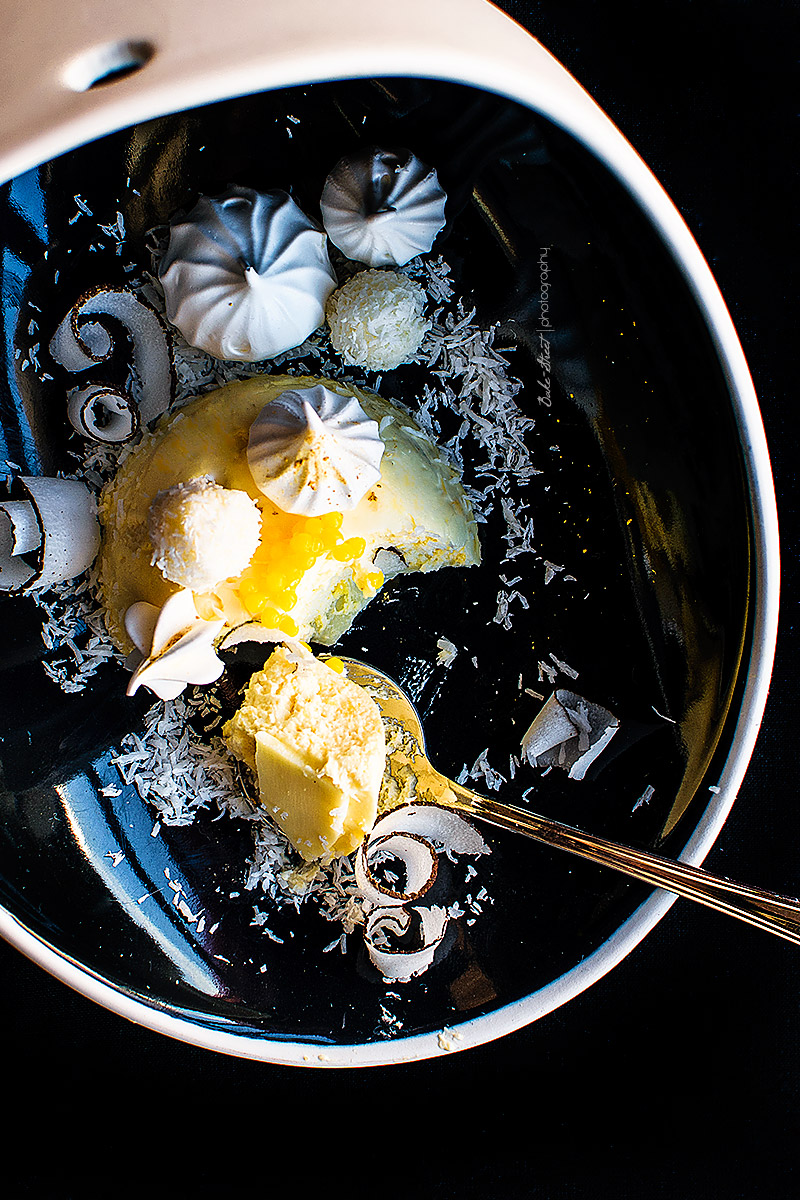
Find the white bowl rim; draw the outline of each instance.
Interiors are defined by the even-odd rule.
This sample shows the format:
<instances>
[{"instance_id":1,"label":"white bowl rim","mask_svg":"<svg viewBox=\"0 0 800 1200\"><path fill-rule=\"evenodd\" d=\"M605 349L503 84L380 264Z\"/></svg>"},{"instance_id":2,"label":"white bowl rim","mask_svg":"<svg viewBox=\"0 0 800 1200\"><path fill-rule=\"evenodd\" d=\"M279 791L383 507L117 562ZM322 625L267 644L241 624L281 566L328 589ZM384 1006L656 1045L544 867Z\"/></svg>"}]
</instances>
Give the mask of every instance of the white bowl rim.
<instances>
[{"instance_id":1,"label":"white bowl rim","mask_svg":"<svg viewBox=\"0 0 800 1200\"><path fill-rule=\"evenodd\" d=\"M478 0L468 0L474 20L462 24L458 36L432 46L428 0L404 0L407 29L393 31L393 37L365 0L354 0L350 8L368 22L356 38L342 40L335 75L330 74L332 32L324 56L312 42L275 49L272 56L218 71L212 83L193 93L179 77L172 88L140 86L120 103L95 101L87 116L68 118L45 140L0 153L0 179L42 162L42 147L49 158L85 141L155 115L225 98L303 82L383 76L431 77L462 83L502 95L540 113L572 134L615 174L647 214L685 277L712 338L730 390L752 496L756 586L752 638L753 652L731 747L724 767L702 817L679 857L686 862L701 865L727 818L749 763L766 703L777 637L780 568L777 511L767 444L755 390L736 331L716 283L695 240L666 193L621 133L560 64L508 17ZM58 979L105 1008L135 1023L189 1044L238 1057L278 1064L336 1068L387 1065L428 1059L481 1045L529 1025L583 992L621 962L666 914L676 898L656 889L605 942L581 962L534 993L487 1014L426 1033L350 1045L280 1040L203 1026L131 996L52 947L0 907L0 936ZM445 19L465 0L438 0ZM301 20L310 0L292 0L296 19Z\"/></svg>"}]
</instances>

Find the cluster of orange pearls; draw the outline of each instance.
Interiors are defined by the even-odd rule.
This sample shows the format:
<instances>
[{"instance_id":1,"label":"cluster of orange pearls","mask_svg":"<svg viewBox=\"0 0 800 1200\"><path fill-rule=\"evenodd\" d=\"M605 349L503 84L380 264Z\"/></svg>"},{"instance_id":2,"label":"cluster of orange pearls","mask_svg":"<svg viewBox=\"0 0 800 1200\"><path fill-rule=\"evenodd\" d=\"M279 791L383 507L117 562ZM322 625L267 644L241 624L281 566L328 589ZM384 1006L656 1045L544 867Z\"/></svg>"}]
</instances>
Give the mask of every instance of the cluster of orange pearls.
<instances>
[{"instance_id":1,"label":"cluster of orange pearls","mask_svg":"<svg viewBox=\"0 0 800 1200\"><path fill-rule=\"evenodd\" d=\"M265 505L262 510L261 542L238 584L239 596L245 608L265 626L278 629L288 636L294 636L298 631L296 623L288 614L297 601L297 586L303 576L321 556L327 555L341 563L354 562L364 554L367 542L358 536L343 540L341 533L342 514L334 512L317 517L305 517ZM376 576L368 579L375 588L383 581Z\"/></svg>"}]
</instances>

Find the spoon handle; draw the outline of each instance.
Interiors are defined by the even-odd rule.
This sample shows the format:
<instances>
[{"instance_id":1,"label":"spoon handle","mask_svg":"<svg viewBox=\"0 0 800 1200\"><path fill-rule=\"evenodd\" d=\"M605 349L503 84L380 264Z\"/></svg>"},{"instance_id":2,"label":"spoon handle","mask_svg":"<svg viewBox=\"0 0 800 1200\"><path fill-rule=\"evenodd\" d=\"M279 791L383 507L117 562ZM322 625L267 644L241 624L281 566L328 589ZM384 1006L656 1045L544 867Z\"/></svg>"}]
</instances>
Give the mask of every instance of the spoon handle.
<instances>
[{"instance_id":1,"label":"spoon handle","mask_svg":"<svg viewBox=\"0 0 800 1200\"><path fill-rule=\"evenodd\" d=\"M800 945L800 900L770 892L755 886L747 886L709 873L697 867L662 857L646 850L628 847L522 809L483 797L456 783L447 781L456 801L452 806L467 814L500 828L527 835L533 839L577 855L737 918Z\"/></svg>"}]
</instances>

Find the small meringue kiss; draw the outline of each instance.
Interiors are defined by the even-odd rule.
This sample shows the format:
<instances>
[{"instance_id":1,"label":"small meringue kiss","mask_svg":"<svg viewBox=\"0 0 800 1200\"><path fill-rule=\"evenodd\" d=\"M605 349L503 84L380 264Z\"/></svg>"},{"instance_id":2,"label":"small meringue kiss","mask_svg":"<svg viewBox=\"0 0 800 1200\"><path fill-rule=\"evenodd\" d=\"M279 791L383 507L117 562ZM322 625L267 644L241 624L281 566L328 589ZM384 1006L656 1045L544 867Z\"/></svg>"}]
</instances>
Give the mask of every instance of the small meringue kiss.
<instances>
[{"instance_id":1,"label":"small meringue kiss","mask_svg":"<svg viewBox=\"0 0 800 1200\"><path fill-rule=\"evenodd\" d=\"M163 700L175 699L189 684L208 684L219 678L225 668L215 651L213 643L224 627L224 620L204 620L197 615L192 593L188 590L181 590L171 596L160 609L148 602L140 601L130 606L125 615L125 628L144 658L133 672L126 693L131 696L144 684Z\"/></svg>"},{"instance_id":2,"label":"small meringue kiss","mask_svg":"<svg viewBox=\"0 0 800 1200\"><path fill-rule=\"evenodd\" d=\"M349 258L374 267L404 265L420 254L428 252L445 224L446 194L439 183L436 171L407 150L395 151L371 148L340 160L327 178L320 201L323 223L330 240Z\"/></svg>"},{"instance_id":3,"label":"small meringue kiss","mask_svg":"<svg viewBox=\"0 0 800 1200\"><path fill-rule=\"evenodd\" d=\"M384 449L377 423L370 419L353 396L341 396L320 384L308 389L287 390L264 407L250 429L247 453L248 464L256 487L284 511L311 517L353 509L380 477L380 464Z\"/></svg>"}]
</instances>

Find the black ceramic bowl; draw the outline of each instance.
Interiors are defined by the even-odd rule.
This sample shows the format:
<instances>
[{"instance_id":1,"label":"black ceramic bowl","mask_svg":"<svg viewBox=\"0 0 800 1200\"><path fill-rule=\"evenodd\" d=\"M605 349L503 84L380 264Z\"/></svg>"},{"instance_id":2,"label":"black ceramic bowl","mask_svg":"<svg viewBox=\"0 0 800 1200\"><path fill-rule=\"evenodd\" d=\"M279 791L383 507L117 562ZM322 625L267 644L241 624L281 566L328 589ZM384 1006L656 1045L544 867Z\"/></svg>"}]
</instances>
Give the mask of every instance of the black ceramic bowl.
<instances>
[{"instance_id":1,"label":"black ceramic bowl","mask_svg":"<svg viewBox=\"0 0 800 1200\"><path fill-rule=\"evenodd\" d=\"M398 582L366 611L339 645L404 682L421 709L432 760L454 778L487 747L490 762L506 765L540 704L527 690L552 691L538 663L555 664L556 680L616 713L621 731L584 780L522 768L497 795L616 839L700 862L724 820L744 771L763 706L775 632L777 553L771 482L755 399L727 316L699 254L655 181L589 105L590 121L514 98L512 86L479 87L452 78L360 76L278 87L137 121L14 176L1 190L4 453L10 473L51 474L70 469L63 375L23 368L77 298L97 282L124 285L128 264L148 267L147 232L202 194L217 194L231 184L287 188L313 217L329 166L363 143L411 147L437 170L448 195L447 225L435 246L482 325L498 325L497 344L511 348L511 372L523 382L518 404L536 423L527 441L538 473L514 499L534 519L534 548L509 564L497 511L482 528L482 567ZM125 732L140 727L147 701L125 697L125 673L112 664L78 695L66 694L44 674L40 608L25 597L2 600L0 719L0 927L7 938L63 980L135 1021L197 1044L269 1061L347 1065L408 1060L479 1043L536 1018L580 991L621 959L664 913L669 898L607 871L496 831L480 871L490 899L474 923L459 922L431 971L391 991L367 965L356 937L345 954L323 953L331 928L310 916L286 919L281 943L252 926L253 897L240 893L248 834L233 823L204 820L152 836L154 816L132 786L123 787L109 757ZM426 373L411 367L384 374L381 391L413 407ZM525 598L508 630L494 621L500 577L512 571ZM125 255L87 231L120 213L126 230ZM189 909L208 914L202 933L175 904L166 878L178 884ZM436 642L444 634L460 649L450 668L436 664Z\"/></svg>"}]
</instances>

